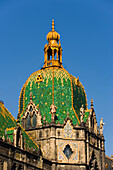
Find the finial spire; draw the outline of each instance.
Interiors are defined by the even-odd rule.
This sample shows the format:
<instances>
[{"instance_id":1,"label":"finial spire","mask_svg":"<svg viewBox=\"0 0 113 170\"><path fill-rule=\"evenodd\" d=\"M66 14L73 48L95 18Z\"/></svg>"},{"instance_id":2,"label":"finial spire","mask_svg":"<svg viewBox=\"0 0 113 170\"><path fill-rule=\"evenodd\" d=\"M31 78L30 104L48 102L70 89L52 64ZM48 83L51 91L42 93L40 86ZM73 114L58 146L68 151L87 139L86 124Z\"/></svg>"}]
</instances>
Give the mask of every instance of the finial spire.
<instances>
[{"instance_id":1,"label":"finial spire","mask_svg":"<svg viewBox=\"0 0 113 170\"><path fill-rule=\"evenodd\" d=\"M54 20L52 20L52 31L54 31Z\"/></svg>"},{"instance_id":2,"label":"finial spire","mask_svg":"<svg viewBox=\"0 0 113 170\"><path fill-rule=\"evenodd\" d=\"M91 99L91 107L92 113L94 110L94 108L93 105L94 107L93 103L93 99Z\"/></svg>"},{"instance_id":3,"label":"finial spire","mask_svg":"<svg viewBox=\"0 0 113 170\"><path fill-rule=\"evenodd\" d=\"M91 108L93 108L93 99L91 99Z\"/></svg>"}]
</instances>

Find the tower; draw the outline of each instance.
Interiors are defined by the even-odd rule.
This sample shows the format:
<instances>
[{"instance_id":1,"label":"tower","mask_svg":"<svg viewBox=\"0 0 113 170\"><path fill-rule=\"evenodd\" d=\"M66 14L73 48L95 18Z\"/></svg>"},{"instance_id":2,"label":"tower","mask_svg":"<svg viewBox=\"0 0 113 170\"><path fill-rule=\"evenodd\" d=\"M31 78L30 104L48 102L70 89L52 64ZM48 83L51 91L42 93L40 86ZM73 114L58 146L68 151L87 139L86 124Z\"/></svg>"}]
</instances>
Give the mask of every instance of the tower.
<instances>
[{"instance_id":1,"label":"tower","mask_svg":"<svg viewBox=\"0 0 113 170\"><path fill-rule=\"evenodd\" d=\"M54 19L52 22L52 30L47 34L47 38L48 44L45 45L44 50L44 66L39 70L33 73L27 80L22 89L20 94L18 119L23 127L31 137L41 148L42 153L43 157L43 169L50 169L55 170L66 169L71 170L75 169L82 170L91 169L100 170L104 170L104 159L105 155L103 131L103 122L101 119L100 125L100 129L97 129L97 124L96 115L93 106L93 100L91 100L91 107L88 111L87 104L87 100L86 93L82 84L79 80L79 78L74 77L65 70L62 64L62 49L60 41L60 35L55 31L54 26Z\"/></svg>"},{"instance_id":2,"label":"tower","mask_svg":"<svg viewBox=\"0 0 113 170\"><path fill-rule=\"evenodd\" d=\"M60 40L60 35L55 31L54 26L54 20L52 20L52 29L47 35L48 44L45 45L44 50L44 64L43 68L45 68L51 66L53 67L54 66L62 67L62 49L61 44L59 38Z\"/></svg>"}]
</instances>

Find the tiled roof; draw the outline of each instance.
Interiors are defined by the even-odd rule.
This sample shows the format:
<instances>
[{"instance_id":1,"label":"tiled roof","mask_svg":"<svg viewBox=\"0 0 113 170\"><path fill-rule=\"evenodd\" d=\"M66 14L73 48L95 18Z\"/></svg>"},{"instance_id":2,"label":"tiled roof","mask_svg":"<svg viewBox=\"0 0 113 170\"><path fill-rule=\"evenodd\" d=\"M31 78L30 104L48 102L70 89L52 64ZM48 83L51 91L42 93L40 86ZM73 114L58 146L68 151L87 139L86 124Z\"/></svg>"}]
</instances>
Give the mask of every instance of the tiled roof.
<instances>
[{"instance_id":1,"label":"tiled roof","mask_svg":"<svg viewBox=\"0 0 113 170\"><path fill-rule=\"evenodd\" d=\"M0 102L0 136L6 135L5 134L6 127L7 128L15 127L16 125L16 121L9 111L5 108L3 103Z\"/></svg>"},{"instance_id":2,"label":"tiled roof","mask_svg":"<svg viewBox=\"0 0 113 170\"><path fill-rule=\"evenodd\" d=\"M2 138L4 134L4 137L9 136L7 137L11 139L11 142L13 142L13 137L14 129L16 128L17 124L16 120L14 118L9 111L5 108L3 103L1 101L0 104L0 135ZM36 151L38 150L38 146L32 139L24 129L20 126L21 127L21 131L23 136L23 139L26 145L26 149L29 148L29 149L32 148L36 150Z\"/></svg>"},{"instance_id":3,"label":"tiled roof","mask_svg":"<svg viewBox=\"0 0 113 170\"><path fill-rule=\"evenodd\" d=\"M35 105L40 108L40 110L42 117L43 118L45 114L46 121L50 123L51 122L51 118L50 107L54 99L54 103L57 108L57 110L56 114L58 118L57 122L60 122L62 125L64 120L67 116L67 112L69 112L69 116L72 120L73 124L75 124L80 123L79 118L79 112L80 108L84 103L84 108L87 109L87 103L86 94L84 88L80 82L79 87L75 82L76 78L71 75L63 68L60 68L53 67L45 69L44 69L37 71L30 76L23 87L20 95L19 106L19 113L20 121L26 109L26 108L30 101L30 92L32 92L32 99ZM41 75L43 81L37 82L37 79L38 75Z\"/></svg>"}]
</instances>

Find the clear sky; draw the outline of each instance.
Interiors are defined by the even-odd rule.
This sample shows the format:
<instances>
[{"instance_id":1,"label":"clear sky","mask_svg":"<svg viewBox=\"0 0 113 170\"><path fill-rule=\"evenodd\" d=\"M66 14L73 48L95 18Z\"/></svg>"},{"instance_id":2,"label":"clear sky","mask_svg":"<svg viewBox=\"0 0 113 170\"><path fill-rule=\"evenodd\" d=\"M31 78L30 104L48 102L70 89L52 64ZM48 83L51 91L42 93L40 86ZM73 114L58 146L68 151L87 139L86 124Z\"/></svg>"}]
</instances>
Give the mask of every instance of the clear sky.
<instances>
[{"instance_id":1,"label":"clear sky","mask_svg":"<svg viewBox=\"0 0 113 170\"><path fill-rule=\"evenodd\" d=\"M61 36L61 42L63 50L63 66L73 75L79 78L85 88L88 101L88 108L90 108L90 101L92 97L94 100L94 106L99 126L99 123L102 116L105 123L104 131L106 150L106 154L110 156L113 154L113 0L53 0L0 0L0 99L4 101L5 105L16 119L18 112L18 104L20 92L23 85L31 74L43 66L44 58L44 54L43 49L46 42L47 44L46 35L51 29L51 22L53 18L55 21L55 29Z\"/></svg>"}]
</instances>

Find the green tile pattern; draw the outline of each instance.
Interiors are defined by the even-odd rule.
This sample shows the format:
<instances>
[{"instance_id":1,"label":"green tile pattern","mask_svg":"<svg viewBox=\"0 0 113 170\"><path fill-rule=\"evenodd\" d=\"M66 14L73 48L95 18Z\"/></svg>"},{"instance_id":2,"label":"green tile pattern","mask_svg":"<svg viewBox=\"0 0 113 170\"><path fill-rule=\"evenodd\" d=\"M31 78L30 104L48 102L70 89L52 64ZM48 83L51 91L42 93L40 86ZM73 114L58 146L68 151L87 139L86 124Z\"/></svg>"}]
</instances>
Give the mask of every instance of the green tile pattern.
<instances>
[{"instance_id":1,"label":"green tile pattern","mask_svg":"<svg viewBox=\"0 0 113 170\"><path fill-rule=\"evenodd\" d=\"M8 131L8 128L6 132L9 139L10 137L11 141L12 143L13 141L13 136L14 130L10 130L10 128ZM15 128L15 127L14 126L14 128Z\"/></svg>"},{"instance_id":2,"label":"green tile pattern","mask_svg":"<svg viewBox=\"0 0 113 170\"><path fill-rule=\"evenodd\" d=\"M0 105L0 136L1 136L5 135L5 131L8 127L9 128L16 126L16 120L14 118L10 113L4 106L1 102Z\"/></svg>"},{"instance_id":3,"label":"green tile pattern","mask_svg":"<svg viewBox=\"0 0 113 170\"><path fill-rule=\"evenodd\" d=\"M65 120L67 116L67 112L69 112L69 117L72 119L73 123L74 124L79 123L76 116L75 117L75 113L72 107L72 95L71 82L69 74L65 70L61 69L54 69L54 102L57 107L57 113L58 121L57 119L56 123L59 122L62 124L64 123L64 118Z\"/></svg>"},{"instance_id":4,"label":"green tile pattern","mask_svg":"<svg viewBox=\"0 0 113 170\"><path fill-rule=\"evenodd\" d=\"M87 105L86 96L84 95L86 95L82 85L80 82L80 86L77 86L75 82L75 79L77 79L73 76L71 76L72 80L73 94L73 107L74 107L79 118L80 118L80 109L83 103L85 111L87 107Z\"/></svg>"},{"instance_id":5,"label":"green tile pattern","mask_svg":"<svg viewBox=\"0 0 113 170\"><path fill-rule=\"evenodd\" d=\"M17 124L16 120L14 118L10 113L4 106L1 102L0 105L0 135L2 138L4 134L5 139L7 134L8 138L10 138L13 143L13 138L14 128L16 128ZM26 144L26 148L34 148L34 149L38 150L38 147L35 143L29 136L22 127L21 129L23 136L24 140L25 138Z\"/></svg>"},{"instance_id":6,"label":"green tile pattern","mask_svg":"<svg viewBox=\"0 0 113 170\"><path fill-rule=\"evenodd\" d=\"M90 112L88 111L86 111L83 118L84 122L86 122L89 116Z\"/></svg>"},{"instance_id":7,"label":"green tile pattern","mask_svg":"<svg viewBox=\"0 0 113 170\"><path fill-rule=\"evenodd\" d=\"M32 92L32 99L36 106L39 106L41 113L42 117L46 116L46 119L49 123L51 120L51 114L49 113L50 111L50 107L52 103L52 83L53 79L52 74L52 69L48 69L46 70L39 70L39 71L34 73L29 79L29 81L28 81L26 86L25 87L25 97L24 102L25 106L23 108L24 111L22 112L25 112L25 108L26 108L30 101L30 92ZM44 81L37 83L36 84L36 79L39 73L40 75L41 73L43 80ZM19 106L21 107L24 105ZM21 116L22 117L23 113ZM21 122L21 119L20 120Z\"/></svg>"},{"instance_id":8,"label":"green tile pattern","mask_svg":"<svg viewBox=\"0 0 113 170\"><path fill-rule=\"evenodd\" d=\"M69 112L69 116L72 120L74 125L75 124L79 123L79 121L76 115L76 112L79 118L79 110L82 104L84 104L85 108L87 103L85 94L84 89L82 85L80 87L76 86L75 81L75 77L71 76L65 69L61 68L52 67L52 68L43 69L35 72L29 77L25 85L22 90L20 98L20 113L19 111L20 117L20 123L24 112L26 108L30 101L30 92L32 92L32 99L36 106L40 108L40 111L43 119L44 115L45 115L46 119L46 121L50 123L51 122L51 118L50 107L52 103L52 99L53 79L53 68L54 70L54 102L57 107L57 111L56 116L57 114L58 120L55 122L61 122L59 123L63 124L64 120L67 116L67 112ZM37 84L36 79L39 74L43 75L42 76L43 81L38 83Z\"/></svg>"}]
</instances>

